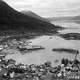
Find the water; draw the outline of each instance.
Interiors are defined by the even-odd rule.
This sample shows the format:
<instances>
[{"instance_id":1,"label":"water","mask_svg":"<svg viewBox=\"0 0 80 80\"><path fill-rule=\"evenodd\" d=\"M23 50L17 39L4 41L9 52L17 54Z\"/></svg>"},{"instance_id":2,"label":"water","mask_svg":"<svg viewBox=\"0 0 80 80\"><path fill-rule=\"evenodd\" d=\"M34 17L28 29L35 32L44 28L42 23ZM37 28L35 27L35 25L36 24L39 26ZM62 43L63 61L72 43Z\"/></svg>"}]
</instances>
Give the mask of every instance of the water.
<instances>
[{"instance_id":1,"label":"water","mask_svg":"<svg viewBox=\"0 0 80 80\"><path fill-rule=\"evenodd\" d=\"M26 64L42 64L47 61L51 61L52 62L52 66L56 66L56 65L60 64L60 61L62 58L67 58L71 60L74 59L75 56L76 55L67 53L63 52L65 53L53 52L52 49L55 48L67 48L76 49L80 51L80 41L78 40L79 41L73 40L66 40L62 38L61 38L58 36L52 36L52 38L51 40L50 38L51 36L43 36L36 38L29 41L32 41L32 45L40 45L46 48L43 50L38 51L34 51L27 53L26 53L23 55L19 53L15 54L8 55L6 58L12 58L16 60L18 64L19 63L21 63L19 62ZM61 31L58 32L62 33L67 33L73 32L77 33L75 32L79 33L80 31L79 25L80 27L80 25L75 23L70 23L68 24L68 22L64 22L63 25L66 25L63 27L67 26L65 27L70 27L72 28L68 29ZM53 62L56 60L59 60L59 62L57 63ZM55 24L62 25L61 21L60 24L56 22ZM80 59L80 56L78 56L78 59ZM69 25L69 24L74 25L72 26ZM76 26L77 24L77 27L74 27ZM75 29L72 29L73 28Z\"/></svg>"},{"instance_id":2,"label":"water","mask_svg":"<svg viewBox=\"0 0 80 80\"><path fill-rule=\"evenodd\" d=\"M80 24L74 23L76 22L68 21L53 21L55 22L51 22L51 23L65 27L74 29L78 29L80 26Z\"/></svg>"}]
</instances>

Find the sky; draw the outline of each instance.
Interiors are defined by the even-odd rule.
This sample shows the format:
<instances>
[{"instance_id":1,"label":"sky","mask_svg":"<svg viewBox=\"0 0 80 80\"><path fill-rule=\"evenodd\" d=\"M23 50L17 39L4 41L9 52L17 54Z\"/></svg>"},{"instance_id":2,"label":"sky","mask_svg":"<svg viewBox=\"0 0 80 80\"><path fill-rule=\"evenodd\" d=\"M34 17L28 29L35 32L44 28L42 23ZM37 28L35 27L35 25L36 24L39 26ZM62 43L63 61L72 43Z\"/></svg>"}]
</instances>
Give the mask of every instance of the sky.
<instances>
[{"instance_id":1,"label":"sky","mask_svg":"<svg viewBox=\"0 0 80 80\"><path fill-rule=\"evenodd\" d=\"M17 10L20 11L26 10L27 12L29 10L34 12L43 17L56 17L69 16L80 15L80 0L3 0L6 2L12 7Z\"/></svg>"}]
</instances>

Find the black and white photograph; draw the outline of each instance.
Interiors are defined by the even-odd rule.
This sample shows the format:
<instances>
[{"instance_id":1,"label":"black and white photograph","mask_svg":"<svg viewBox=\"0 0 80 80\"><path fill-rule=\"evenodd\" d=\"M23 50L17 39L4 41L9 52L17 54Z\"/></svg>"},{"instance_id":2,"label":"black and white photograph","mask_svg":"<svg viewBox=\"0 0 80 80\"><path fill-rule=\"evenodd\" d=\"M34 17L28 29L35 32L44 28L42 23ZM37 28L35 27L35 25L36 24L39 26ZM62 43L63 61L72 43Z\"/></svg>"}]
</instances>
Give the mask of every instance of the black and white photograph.
<instances>
[{"instance_id":1,"label":"black and white photograph","mask_svg":"<svg viewBox=\"0 0 80 80\"><path fill-rule=\"evenodd\" d=\"M80 80L80 0L0 0L0 80Z\"/></svg>"}]
</instances>

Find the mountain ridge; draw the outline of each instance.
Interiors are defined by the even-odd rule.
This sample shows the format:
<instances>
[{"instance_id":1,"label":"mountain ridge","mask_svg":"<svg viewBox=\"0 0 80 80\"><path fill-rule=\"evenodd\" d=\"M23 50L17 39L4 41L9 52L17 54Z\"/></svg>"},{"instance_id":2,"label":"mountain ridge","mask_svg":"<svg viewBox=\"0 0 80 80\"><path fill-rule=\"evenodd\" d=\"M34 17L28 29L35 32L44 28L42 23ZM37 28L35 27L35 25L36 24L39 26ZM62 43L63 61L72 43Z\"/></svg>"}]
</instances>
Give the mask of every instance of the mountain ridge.
<instances>
[{"instance_id":1,"label":"mountain ridge","mask_svg":"<svg viewBox=\"0 0 80 80\"><path fill-rule=\"evenodd\" d=\"M43 31L43 32L47 31L48 32L56 32L56 30L58 27L53 24L52 24L49 22L43 21L39 19L33 17L23 14L22 13L15 10L11 7L5 2L1 0L0 3L0 26L4 26L2 27L0 27L0 29L17 29L22 28L20 29L24 28L25 31L25 29L32 30Z\"/></svg>"},{"instance_id":2,"label":"mountain ridge","mask_svg":"<svg viewBox=\"0 0 80 80\"><path fill-rule=\"evenodd\" d=\"M49 22L48 19L42 17L31 11L21 11L21 13L22 13L29 16L39 19L43 21Z\"/></svg>"}]
</instances>

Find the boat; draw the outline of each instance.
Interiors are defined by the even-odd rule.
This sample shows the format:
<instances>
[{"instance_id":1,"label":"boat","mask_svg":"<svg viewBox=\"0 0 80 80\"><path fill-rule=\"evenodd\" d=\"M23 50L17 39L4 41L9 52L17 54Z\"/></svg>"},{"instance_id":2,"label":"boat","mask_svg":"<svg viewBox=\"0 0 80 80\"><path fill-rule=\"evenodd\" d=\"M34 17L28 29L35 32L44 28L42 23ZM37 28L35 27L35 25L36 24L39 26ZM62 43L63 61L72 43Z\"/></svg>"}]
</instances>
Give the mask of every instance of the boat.
<instances>
[{"instance_id":1,"label":"boat","mask_svg":"<svg viewBox=\"0 0 80 80\"><path fill-rule=\"evenodd\" d=\"M22 46L24 47L20 46L17 48L21 51L32 51L46 49L44 47L35 45L29 45L27 46Z\"/></svg>"},{"instance_id":2,"label":"boat","mask_svg":"<svg viewBox=\"0 0 80 80\"><path fill-rule=\"evenodd\" d=\"M44 47L40 46L34 46L36 45L27 47L28 52L30 50L35 50L46 49Z\"/></svg>"}]
</instances>

